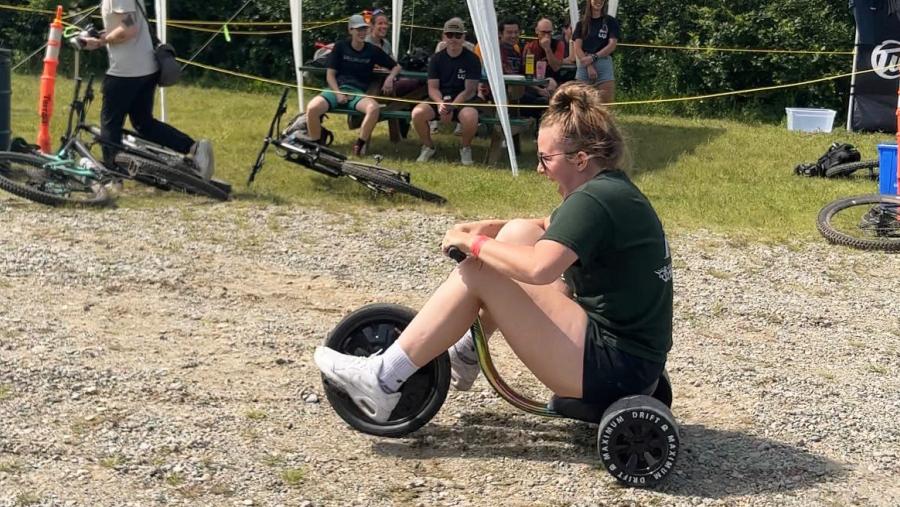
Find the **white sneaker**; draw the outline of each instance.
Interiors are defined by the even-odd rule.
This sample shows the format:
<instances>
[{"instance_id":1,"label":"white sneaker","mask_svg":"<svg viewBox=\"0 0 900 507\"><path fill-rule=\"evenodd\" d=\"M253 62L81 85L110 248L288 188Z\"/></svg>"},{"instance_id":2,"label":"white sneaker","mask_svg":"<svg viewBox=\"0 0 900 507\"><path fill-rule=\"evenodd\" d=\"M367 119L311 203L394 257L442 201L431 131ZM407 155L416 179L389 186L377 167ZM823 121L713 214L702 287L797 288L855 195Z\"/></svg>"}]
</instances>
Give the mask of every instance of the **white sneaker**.
<instances>
[{"instance_id":1,"label":"white sneaker","mask_svg":"<svg viewBox=\"0 0 900 507\"><path fill-rule=\"evenodd\" d=\"M382 362L382 356L362 357L342 354L330 348L318 346L314 354L314 361L325 376L335 387L345 392L362 412L375 422L382 423L386 422L401 398L401 392L387 393L381 388L378 377Z\"/></svg>"},{"instance_id":2,"label":"white sneaker","mask_svg":"<svg viewBox=\"0 0 900 507\"><path fill-rule=\"evenodd\" d=\"M420 153L416 161L419 162L428 162L433 156L436 152L436 148L423 145L421 149Z\"/></svg>"},{"instance_id":3,"label":"white sneaker","mask_svg":"<svg viewBox=\"0 0 900 507\"><path fill-rule=\"evenodd\" d=\"M462 132L462 128L460 123L457 123L454 130L453 134L457 136L461 136Z\"/></svg>"},{"instance_id":4,"label":"white sneaker","mask_svg":"<svg viewBox=\"0 0 900 507\"><path fill-rule=\"evenodd\" d=\"M202 139L193 145L190 151L190 155L193 160L199 175L203 180L208 181L211 177L214 171L214 157L211 142L206 139Z\"/></svg>"},{"instance_id":5,"label":"white sneaker","mask_svg":"<svg viewBox=\"0 0 900 507\"><path fill-rule=\"evenodd\" d=\"M429 122L430 133L433 134L437 133L439 126L439 121L437 120L433 120Z\"/></svg>"},{"instance_id":6,"label":"white sneaker","mask_svg":"<svg viewBox=\"0 0 900 507\"><path fill-rule=\"evenodd\" d=\"M461 147L459 151L462 165L468 166L473 164L472 151L472 147Z\"/></svg>"},{"instance_id":7,"label":"white sneaker","mask_svg":"<svg viewBox=\"0 0 900 507\"><path fill-rule=\"evenodd\" d=\"M477 355L473 358L464 353L460 353L457 349L457 345L455 344L448 349L451 367L451 384L456 390L463 391L469 391L481 370L477 359Z\"/></svg>"}]
</instances>

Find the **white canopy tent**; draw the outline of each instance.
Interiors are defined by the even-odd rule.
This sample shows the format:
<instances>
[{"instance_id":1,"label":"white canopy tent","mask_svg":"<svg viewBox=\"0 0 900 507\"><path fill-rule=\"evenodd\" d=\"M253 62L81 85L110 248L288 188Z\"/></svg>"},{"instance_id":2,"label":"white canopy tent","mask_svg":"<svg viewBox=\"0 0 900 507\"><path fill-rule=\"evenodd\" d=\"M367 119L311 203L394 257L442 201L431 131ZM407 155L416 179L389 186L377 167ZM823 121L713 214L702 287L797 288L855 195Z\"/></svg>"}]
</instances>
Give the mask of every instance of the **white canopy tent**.
<instances>
[{"instance_id":1,"label":"white canopy tent","mask_svg":"<svg viewBox=\"0 0 900 507\"><path fill-rule=\"evenodd\" d=\"M514 175L518 175L518 166L511 133L507 104L506 89L504 85L499 49L499 44L481 44L483 63L488 80L495 97L497 114L504 132L511 167ZM466 0L476 37L480 41L498 41L497 18L492 0ZM298 94L298 105L301 111L305 108L303 93L303 76L298 67L303 65L302 38L302 0L290 0L293 46ZM392 0L392 39L393 57L397 60L400 44L400 31L402 18L403 0ZM573 28L578 19L578 0L568 0L571 23ZM609 13L614 16L617 11L618 0L609 0Z\"/></svg>"},{"instance_id":2,"label":"white canopy tent","mask_svg":"<svg viewBox=\"0 0 900 507\"><path fill-rule=\"evenodd\" d=\"M496 109L505 135L512 173L518 175L518 166L511 134L506 95L500 59L499 44L481 44L483 61L488 80L496 99ZM497 18L492 0L466 0L476 37L480 41L498 41ZM302 0L289 0L292 30L292 45L298 94L298 105L301 111L306 110L303 94L303 74L298 67L303 65L302 32L303 23L302 10ZM393 57L397 60L400 44L400 31L402 18L403 0L392 0L392 39ZM154 0L157 16L157 35L162 42L166 42L167 0ZM579 17L577 0L568 0L571 21L573 28ZM164 88L159 88L161 119L166 121L165 94ZM618 0L609 0L609 13L614 16L617 11Z\"/></svg>"},{"instance_id":3,"label":"white canopy tent","mask_svg":"<svg viewBox=\"0 0 900 507\"><path fill-rule=\"evenodd\" d=\"M506 141L510 164L514 175L518 175L519 169L509 125L509 114L507 110L506 88L503 84L503 76L501 71L499 44L483 45L482 55L489 82L497 97L497 111ZM303 98L303 74L299 68L303 63L303 0L289 0L291 12L291 35L294 57L294 70L297 81L297 99L301 112L306 108ZM498 40L497 27L497 14L494 10L494 2L489 0L466 0L476 37L481 41ZM403 0L393 0L392 7L391 47L394 51L393 57L397 60L400 44L400 26L402 22ZM168 14L167 9L168 0L154 0L156 9L156 36L165 44ZM166 88L159 88L160 119L166 122ZM573 28L578 20L578 0L569 0L569 15ZM609 0L609 14L615 16L618 10L619 0Z\"/></svg>"}]
</instances>

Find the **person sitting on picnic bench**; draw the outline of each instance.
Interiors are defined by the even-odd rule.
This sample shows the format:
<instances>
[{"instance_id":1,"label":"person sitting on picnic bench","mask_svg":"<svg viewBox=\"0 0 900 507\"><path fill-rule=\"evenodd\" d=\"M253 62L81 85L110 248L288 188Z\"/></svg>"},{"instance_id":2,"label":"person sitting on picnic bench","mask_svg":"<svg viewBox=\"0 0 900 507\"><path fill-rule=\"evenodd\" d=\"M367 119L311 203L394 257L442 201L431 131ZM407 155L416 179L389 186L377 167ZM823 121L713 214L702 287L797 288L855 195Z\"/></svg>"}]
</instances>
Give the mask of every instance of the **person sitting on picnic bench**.
<instances>
[{"instance_id":1,"label":"person sitting on picnic bench","mask_svg":"<svg viewBox=\"0 0 900 507\"><path fill-rule=\"evenodd\" d=\"M373 69L375 65L391 69L382 87L383 94L388 95L392 93L395 80L401 68L393 59L376 46L365 41L369 26L361 15L353 15L349 18L348 29L350 35L348 39L335 43L333 51L329 55L326 78L330 90L325 91L310 101L307 112L308 129L310 138L318 141L321 135L321 119L323 115L339 106L364 113L359 136L352 148L353 155L360 156L365 154L366 146L379 119L380 106L373 98L365 97L365 91L372 79Z\"/></svg>"},{"instance_id":2,"label":"person sitting on picnic bench","mask_svg":"<svg viewBox=\"0 0 900 507\"><path fill-rule=\"evenodd\" d=\"M537 23L535 29L537 39L526 43L523 53L524 55L533 54L536 67L542 62L547 65L544 77L549 81L545 86L534 86L536 94L549 100L549 96L555 91L559 84L557 80L558 73L562 66L564 58L566 43L552 36L554 28L552 21L547 18L542 18Z\"/></svg>"},{"instance_id":3,"label":"person sitting on picnic bench","mask_svg":"<svg viewBox=\"0 0 900 507\"><path fill-rule=\"evenodd\" d=\"M499 43L501 66L503 74L522 74L523 70L522 51L519 41L520 30L518 21L513 18L504 18L498 23ZM480 44L475 44L474 54L481 60L482 56Z\"/></svg>"},{"instance_id":4,"label":"person sitting on picnic bench","mask_svg":"<svg viewBox=\"0 0 900 507\"><path fill-rule=\"evenodd\" d=\"M390 42L386 37L390 24L387 15L384 11L377 9L373 13L370 19L370 30L365 40L379 48L388 55L392 55L392 47Z\"/></svg>"},{"instance_id":5,"label":"person sitting on picnic bench","mask_svg":"<svg viewBox=\"0 0 900 507\"><path fill-rule=\"evenodd\" d=\"M547 84L528 86L519 100L520 104L539 106L546 106L549 102L550 97L559 85L556 80L557 72L561 67L564 51L563 43L552 38L553 24L548 18L540 18L535 27L536 39L526 44L523 50L523 61L529 53L534 56L535 69L538 65L545 65L544 79L547 79ZM527 117L539 118L546 108L540 107L523 108L521 115Z\"/></svg>"},{"instance_id":6,"label":"person sitting on picnic bench","mask_svg":"<svg viewBox=\"0 0 900 507\"><path fill-rule=\"evenodd\" d=\"M417 104L412 112L413 125L423 143L417 162L427 162L436 153L428 122L437 117L443 122L457 121L461 126L461 139L460 158L463 165L473 164L471 143L476 133L478 124L478 110L470 106L460 107L453 104L468 103L476 95L477 85L481 76L481 63L474 53L463 47L463 42L466 31L463 21L459 18L452 18L444 23L443 32L446 48L432 57L429 62L427 86L429 98L437 104Z\"/></svg>"}]
</instances>

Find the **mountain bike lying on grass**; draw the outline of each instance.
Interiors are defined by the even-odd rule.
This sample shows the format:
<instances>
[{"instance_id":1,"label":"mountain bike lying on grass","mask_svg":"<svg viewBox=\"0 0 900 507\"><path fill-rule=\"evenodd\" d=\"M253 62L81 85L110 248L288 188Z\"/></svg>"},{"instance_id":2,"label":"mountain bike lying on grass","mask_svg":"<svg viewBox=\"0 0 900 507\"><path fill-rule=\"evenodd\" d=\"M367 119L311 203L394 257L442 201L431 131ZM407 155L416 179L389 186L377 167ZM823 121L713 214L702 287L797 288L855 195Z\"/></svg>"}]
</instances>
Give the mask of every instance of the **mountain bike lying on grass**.
<instances>
[{"instance_id":1,"label":"mountain bike lying on grass","mask_svg":"<svg viewBox=\"0 0 900 507\"><path fill-rule=\"evenodd\" d=\"M658 380L641 394L622 398L607 406L589 404L579 399L552 397L549 403L540 403L521 396L505 383L494 366L480 320L476 320L470 329L475 341L479 365L487 380L499 396L517 408L531 414L549 417L561 417L599 424L597 446L602 465L617 481L631 486L646 487L655 485L668 478L681 451L679 429L670 410L673 396L668 374L664 371ZM323 376L324 390L331 406L342 419L358 431L382 437L403 437L425 425L438 411L445 400L450 385L450 362L448 353L444 352L410 377L400 389L401 397L386 423L376 422L363 413L346 393L336 388ZM399 305L371 304L354 311L342 320L327 337L324 345L344 354L367 356L386 350L398 337L415 316L415 311ZM454 247L448 251L448 256L460 263L467 255Z\"/></svg>"},{"instance_id":2,"label":"mountain bike lying on grass","mask_svg":"<svg viewBox=\"0 0 900 507\"><path fill-rule=\"evenodd\" d=\"M863 169L867 170L866 178L874 180L878 179L879 160L861 160L861 153L851 144L835 142L831 144L827 150L816 162L797 165L794 169L794 174L812 177L824 177L828 178L849 177Z\"/></svg>"},{"instance_id":3,"label":"mountain bike lying on grass","mask_svg":"<svg viewBox=\"0 0 900 507\"><path fill-rule=\"evenodd\" d=\"M840 199L830 203L821 209L817 218L817 228L828 242L865 250L900 251L900 197L874 194Z\"/></svg>"},{"instance_id":4,"label":"mountain bike lying on grass","mask_svg":"<svg viewBox=\"0 0 900 507\"><path fill-rule=\"evenodd\" d=\"M18 196L47 205L100 206L110 204L112 198L104 185L116 179L132 179L166 190L177 190L224 200L228 199L230 187L224 182L205 181L196 174L191 162L181 155L134 136L120 145L101 140L99 128L86 124L87 110L94 98L92 76L85 85L84 96L80 95L82 83L81 78L76 78L74 97L70 107L66 131L59 149L55 154L43 154L34 147L23 142L17 143L19 152L0 152L0 187ZM91 147L97 143L116 147L120 152L116 158L117 168L108 168L92 154ZM91 140L86 144L81 139L81 133L87 133Z\"/></svg>"},{"instance_id":5,"label":"mountain bike lying on grass","mask_svg":"<svg viewBox=\"0 0 900 507\"><path fill-rule=\"evenodd\" d=\"M377 193L390 194L400 192L430 202L441 204L446 202L445 198L410 184L410 173L392 170L384 167L350 161L343 155L319 143L299 137L291 129L281 130L281 118L287 111L286 103L289 90L285 89L282 95L261 149L252 168L248 181L248 186L252 183L263 165L269 145L274 145L277 154L288 161L301 165L316 172L332 177L346 176Z\"/></svg>"}]
</instances>

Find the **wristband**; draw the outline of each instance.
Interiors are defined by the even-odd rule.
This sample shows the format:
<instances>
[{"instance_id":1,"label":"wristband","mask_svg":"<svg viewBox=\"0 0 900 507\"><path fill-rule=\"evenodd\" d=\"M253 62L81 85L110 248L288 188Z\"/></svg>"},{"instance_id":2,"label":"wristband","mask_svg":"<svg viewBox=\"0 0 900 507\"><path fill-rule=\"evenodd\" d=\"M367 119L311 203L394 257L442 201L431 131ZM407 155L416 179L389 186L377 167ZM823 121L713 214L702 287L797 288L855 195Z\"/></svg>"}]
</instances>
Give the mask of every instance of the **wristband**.
<instances>
[{"instance_id":1,"label":"wristband","mask_svg":"<svg viewBox=\"0 0 900 507\"><path fill-rule=\"evenodd\" d=\"M471 252L474 257L477 258L479 257L480 251L484 243L490 238L484 235L478 235L473 243L471 247Z\"/></svg>"}]
</instances>

